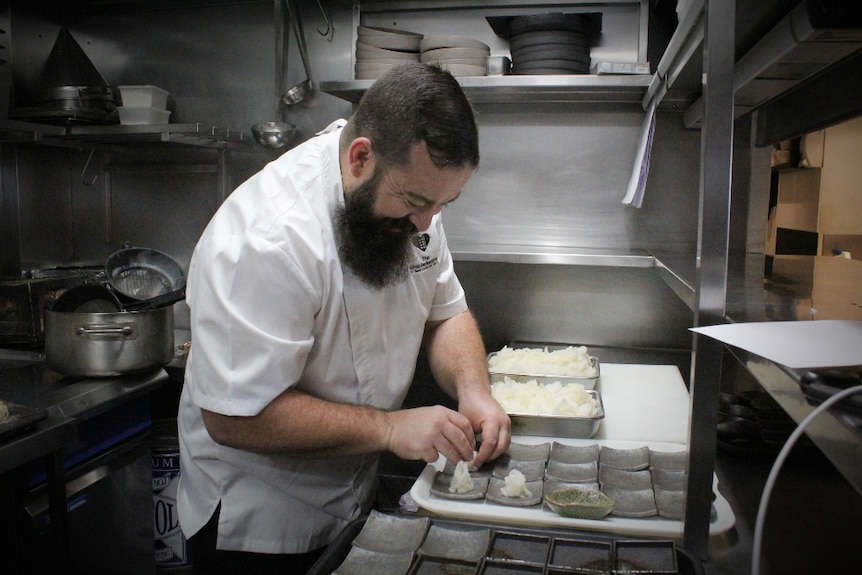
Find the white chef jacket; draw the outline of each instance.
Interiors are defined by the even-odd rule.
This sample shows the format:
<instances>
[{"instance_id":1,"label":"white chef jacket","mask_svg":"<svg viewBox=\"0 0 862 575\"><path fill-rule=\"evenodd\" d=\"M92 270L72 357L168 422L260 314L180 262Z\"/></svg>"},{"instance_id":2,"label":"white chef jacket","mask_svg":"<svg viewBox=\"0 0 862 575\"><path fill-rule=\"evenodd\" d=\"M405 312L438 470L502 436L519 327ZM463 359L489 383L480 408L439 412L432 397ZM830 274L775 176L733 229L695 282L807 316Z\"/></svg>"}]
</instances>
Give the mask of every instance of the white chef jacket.
<instances>
[{"instance_id":1,"label":"white chef jacket","mask_svg":"<svg viewBox=\"0 0 862 575\"><path fill-rule=\"evenodd\" d=\"M435 216L429 229L416 237L407 281L382 290L370 289L340 263L332 225L333 207L343 202L338 143L344 120L338 121L313 138L276 159L236 189L219 208L197 244L190 263L186 299L190 307L192 342L179 409L181 468L178 495L179 516L184 533L189 538L205 524L221 501L217 547L223 549L268 553L300 553L326 545L372 502L378 455L312 459L253 453L216 444L205 429L200 408L228 415L247 416L255 415L290 386L326 400L399 409L411 383L425 323L451 317L467 309L462 287L456 277L439 215Z\"/></svg>"}]
</instances>

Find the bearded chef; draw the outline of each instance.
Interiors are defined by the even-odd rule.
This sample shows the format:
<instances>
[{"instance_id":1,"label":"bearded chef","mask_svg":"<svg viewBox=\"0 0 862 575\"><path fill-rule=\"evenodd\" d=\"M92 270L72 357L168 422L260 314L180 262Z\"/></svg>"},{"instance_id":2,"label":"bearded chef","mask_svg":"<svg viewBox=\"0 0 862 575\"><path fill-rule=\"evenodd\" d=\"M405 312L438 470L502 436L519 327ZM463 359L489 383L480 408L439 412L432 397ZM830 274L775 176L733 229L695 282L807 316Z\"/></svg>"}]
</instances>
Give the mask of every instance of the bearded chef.
<instances>
[{"instance_id":1,"label":"bearded chef","mask_svg":"<svg viewBox=\"0 0 862 575\"><path fill-rule=\"evenodd\" d=\"M439 456L480 465L504 453L510 442L510 420L491 395L482 339L454 270L440 215L441 208L456 200L479 163L478 134L471 106L453 76L436 66L410 64L391 69L368 89L348 122L336 121L324 131L276 159L236 189L218 209L196 246L190 264L187 290L193 345L188 358L179 414L181 469L178 498L181 525L191 544L195 573L304 573L346 524L370 509L376 484L376 463L384 450L408 460L436 461ZM400 410L412 380L417 356L424 344L435 381L457 401L457 411L440 405Z\"/></svg>"}]
</instances>

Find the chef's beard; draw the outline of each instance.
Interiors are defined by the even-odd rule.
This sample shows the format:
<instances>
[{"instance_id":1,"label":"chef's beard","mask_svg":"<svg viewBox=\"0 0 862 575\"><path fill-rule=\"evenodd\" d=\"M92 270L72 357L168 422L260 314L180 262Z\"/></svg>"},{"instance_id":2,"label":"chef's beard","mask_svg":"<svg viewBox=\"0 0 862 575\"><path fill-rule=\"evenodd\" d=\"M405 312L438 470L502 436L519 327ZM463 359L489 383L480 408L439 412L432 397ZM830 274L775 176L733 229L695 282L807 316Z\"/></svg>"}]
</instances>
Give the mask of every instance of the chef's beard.
<instances>
[{"instance_id":1,"label":"chef's beard","mask_svg":"<svg viewBox=\"0 0 862 575\"><path fill-rule=\"evenodd\" d=\"M369 180L345 194L345 204L336 208L334 221L341 259L362 281L373 288L380 289L402 283L407 277L409 264L412 258L411 238L418 232L415 225L406 218L383 218L373 215L373 208L383 170L376 170Z\"/></svg>"}]
</instances>

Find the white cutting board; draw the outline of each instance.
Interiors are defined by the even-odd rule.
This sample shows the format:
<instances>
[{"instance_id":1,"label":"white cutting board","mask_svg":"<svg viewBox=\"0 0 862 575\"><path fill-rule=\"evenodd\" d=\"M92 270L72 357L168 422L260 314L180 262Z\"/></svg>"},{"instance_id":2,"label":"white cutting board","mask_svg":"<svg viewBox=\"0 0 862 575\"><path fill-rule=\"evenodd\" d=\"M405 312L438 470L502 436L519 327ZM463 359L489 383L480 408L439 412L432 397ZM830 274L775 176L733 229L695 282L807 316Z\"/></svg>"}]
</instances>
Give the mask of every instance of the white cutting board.
<instances>
[{"instance_id":1,"label":"white cutting board","mask_svg":"<svg viewBox=\"0 0 862 575\"><path fill-rule=\"evenodd\" d=\"M604 406L605 416L594 438L646 442L667 442L687 444L690 407L690 396L677 366L671 365L613 364L601 363L600 368L600 381L595 388L600 392Z\"/></svg>"}]
</instances>

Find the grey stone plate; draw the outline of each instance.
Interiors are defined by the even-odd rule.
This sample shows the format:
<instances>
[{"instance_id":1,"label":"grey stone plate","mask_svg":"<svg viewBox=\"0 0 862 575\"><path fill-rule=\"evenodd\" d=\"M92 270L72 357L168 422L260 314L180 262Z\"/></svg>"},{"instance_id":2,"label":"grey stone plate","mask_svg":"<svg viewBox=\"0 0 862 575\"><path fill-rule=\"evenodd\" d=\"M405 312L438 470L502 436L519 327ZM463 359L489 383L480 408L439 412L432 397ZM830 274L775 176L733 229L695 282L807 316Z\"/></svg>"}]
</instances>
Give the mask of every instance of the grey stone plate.
<instances>
[{"instance_id":1,"label":"grey stone plate","mask_svg":"<svg viewBox=\"0 0 862 575\"><path fill-rule=\"evenodd\" d=\"M352 543L369 550L389 553L408 552L412 553L421 545L429 526L430 521L428 517L420 518L396 516L385 514L372 510L362 529Z\"/></svg>"},{"instance_id":2,"label":"grey stone plate","mask_svg":"<svg viewBox=\"0 0 862 575\"><path fill-rule=\"evenodd\" d=\"M639 470L648 468L650 463L649 452L649 448L645 446L639 448L627 449L618 449L602 445L600 451L599 461L602 465L627 470Z\"/></svg>"},{"instance_id":3,"label":"grey stone plate","mask_svg":"<svg viewBox=\"0 0 862 575\"><path fill-rule=\"evenodd\" d=\"M684 471L686 467L688 451L668 452L650 450L650 466L652 470L659 469L673 471Z\"/></svg>"},{"instance_id":4,"label":"grey stone plate","mask_svg":"<svg viewBox=\"0 0 862 575\"><path fill-rule=\"evenodd\" d=\"M543 482L541 479L526 482L526 488L530 493L529 495L515 498L504 496L501 491L505 484L505 480L500 478L492 477L486 495L486 499L498 504L519 507L527 507L540 504L543 496Z\"/></svg>"},{"instance_id":5,"label":"grey stone plate","mask_svg":"<svg viewBox=\"0 0 862 575\"><path fill-rule=\"evenodd\" d=\"M648 470L632 471L623 470L603 465L600 465L598 479L599 483L604 486L608 485L629 490L637 490L652 489L652 481L650 472Z\"/></svg>"},{"instance_id":6,"label":"grey stone plate","mask_svg":"<svg viewBox=\"0 0 862 575\"><path fill-rule=\"evenodd\" d=\"M658 514L654 493L652 489L642 490L632 490L606 485L602 485L602 492L613 499L615 503L614 509L610 514L623 517L647 517L654 516Z\"/></svg>"},{"instance_id":7,"label":"grey stone plate","mask_svg":"<svg viewBox=\"0 0 862 575\"><path fill-rule=\"evenodd\" d=\"M333 573L333 575L379 575L384 573L388 575L406 574L412 561L413 552L397 553L383 553L362 548L357 546L353 546L345 559Z\"/></svg>"},{"instance_id":8,"label":"grey stone plate","mask_svg":"<svg viewBox=\"0 0 862 575\"><path fill-rule=\"evenodd\" d=\"M516 443L511 441L505 455L514 460L525 461L534 461L539 460L545 462L549 459L550 443L545 443L534 445Z\"/></svg>"},{"instance_id":9,"label":"grey stone plate","mask_svg":"<svg viewBox=\"0 0 862 575\"><path fill-rule=\"evenodd\" d=\"M459 528L452 528L439 525L431 525L425 540L418 552L424 555L443 558L477 562L484 558L490 539L490 529L469 527Z\"/></svg>"},{"instance_id":10,"label":"grey stone plate","mask_svg":"<svg viewBox=\"0 0 862 575\"><path fill-rule=\"evenodd\" d=\"M471 472L471 478L473 482L473 487L470 491L462 493L450 492L449 488L452 476L441 472L437 472L433 483L430 489L430 493L439 497L454 500L469 500L480 499L484 497L488 488L489 477L480 477L474 476Z\"/></svg>"},{"instance_id":11,"label":"grey stone plate","mask_svg":"<svg viewBox=\"0 0 862 575\"><path fill-rule=\"evenodd\" d=\"M683 490L687 482L687 476L685 471L678 471L659 469L652 469L651 472L653 484L655 488L662 488L668 490Z\"/></svg>"},{"instance_id":12,"label":"grey stone plate","mask_svg":"<svg viewBox=\"0 0 862 575\"><path fill-rule=\"evenodd\" d=\"M579 463L583 463L598 462L599 454L599 445L597 444L578 446L567 445L559 442L554 442L551 448L550 455L550 459L557 462L574 464Z\"/></svg>"},{"instance_id":13,"label":"grey stone plate","mask_svg":"<svg viewBox=\"0 0 862 575\"><path fill-rule=\"evenodd\" d=\"M659 515L669 519L682 519L684 514L685 493L684 490L667 490L660 487L656 486L654 490L657 509Z\"/></svg>"},{"instance_id":14,"label":"grey stone plate","mask_svg":"<svg viewBox=\"0 0 862 575\"><path fill-rule=\"evenodd\" d=\"M524 475L527 481L541 480L545 474L545 461L520 461L509 458L504 458L500 457L492 472L492 477L502 479L508 476L511 471L516 469Z\"/></svg>"},{"instance_id":15,"label":"grey stone plate","mask_svg":"<svg viewBox=\"0 0 862 575\"><path fill-rule=\"evenodd\" d=\"M562 480L573 482L597 481L598 477L598 465L596 461L581 463L566 463L555 460L550 460L547 467L546 476Z\"/></svg>"}]
</instances>

